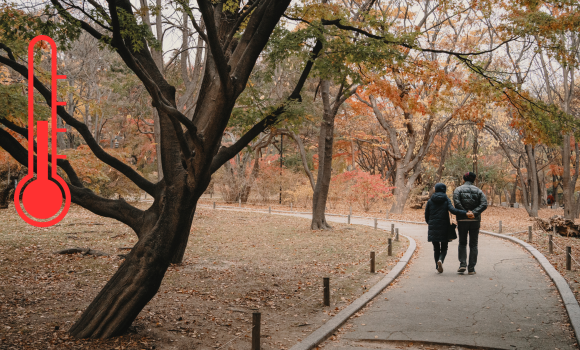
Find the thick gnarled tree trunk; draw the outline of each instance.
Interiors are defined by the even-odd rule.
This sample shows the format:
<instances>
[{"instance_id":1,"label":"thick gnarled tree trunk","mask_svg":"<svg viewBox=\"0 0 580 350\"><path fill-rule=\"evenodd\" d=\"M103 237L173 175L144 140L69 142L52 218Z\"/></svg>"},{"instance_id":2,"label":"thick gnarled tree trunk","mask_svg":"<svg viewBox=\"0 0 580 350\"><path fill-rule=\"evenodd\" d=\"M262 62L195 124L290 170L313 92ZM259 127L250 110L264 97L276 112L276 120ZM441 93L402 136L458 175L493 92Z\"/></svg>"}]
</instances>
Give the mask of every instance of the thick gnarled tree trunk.
<instances>
[{"instance_id":1,"label":"thick gnarled tree trunk","mask_svg":"<svg viewBox=\"0 0 580 350\"><path fill-rule=\"evenodd\" d=\"M185 176L179 182L167 189L159 203L153 205L162 211L157 214L159 218L152 226L144 227L137 243L115 273L69 331L73 336L81 338L105 338L122 335L145 306L157 293L167 269L172 260L181 260L182 256L175 257L174 252L181 252L180 247L185 246L189 235L197 198L192 198L192 194L188 192Z\"/></svg>"},{"instance_id":2,"label":"thick gnarled tree trunk","mask_svg":"<svg viewBox=\"0 0 580 350\"><path fill-rule=\"evenodd\" d=\"M210 183L211 175L275 122L284 109L284 105L266 116L230 147L221 147L221 141L236 100L243 91L255 64L290 0L263 0L251 6L231 11L224 11L222 2L214 3L207 0L196 1L207 28L203 34L209 48L199 94L191 119L177 109L175 94L176 89L167 82L147 47L146 40L126 31L126 24L137 25L131 2L127 0L107 1L109 8L98 8L111 30L104 35L81 18L74 19L74 23L96 39L110 44L145 87L159 116L159 154L164 179L157 183L151 183L128 165L107 153L98 143L88 126L75 118L62 107L57 107L57 113L67 125L77 130L95 156L103 162L119 171L155 200L148 210L141 210L120 199L104 199L83 186L73 167L67 160L59 159L56 164L67 174L72 201L99 215L116 219L132 228L140 239L116 272L69 331L74 337L103 338L123 334L158 290L169 264L182 262L198 199ZM19 141L4 129L0 127L0 146L7 151L19 162L36 170L36 164L28 164L28 152ZM8 56L0 55L0 62L28 78L28 68L17 61L9 48L2 47ZM300 92L313 65L309 61L291 97L292 100L300 100ZM30 82L47 103L51 104L51 91L35 78ZM28 130L0 117L0 123L27 139ZM58 0L53 0L52 4L65 21L71 21L71 15ZM195 18L187 2L180 2L192 22ZM136 50L133 44L138 40L144 49ZM236 37L242 23L245 27L241 36ZM120 9L124 12L123 20L118 19Z\"/></svg>"}]
</instances>

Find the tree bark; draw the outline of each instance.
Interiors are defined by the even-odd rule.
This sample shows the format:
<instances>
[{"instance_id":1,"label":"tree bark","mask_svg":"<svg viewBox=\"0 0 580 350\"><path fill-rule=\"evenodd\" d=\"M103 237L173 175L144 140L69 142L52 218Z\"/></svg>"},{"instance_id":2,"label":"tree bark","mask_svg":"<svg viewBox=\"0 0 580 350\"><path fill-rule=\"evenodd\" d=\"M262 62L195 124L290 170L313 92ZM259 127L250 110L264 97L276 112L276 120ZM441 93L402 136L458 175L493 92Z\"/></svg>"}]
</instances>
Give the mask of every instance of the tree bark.
<instances>
[{"instance_id":1,"label":"tree bark","mask_svg":"<svg viewBox=\"0 0 580 350\"><path fill-rule=\"evenodd\" d=\"M332 227L327 222L325 218L325 212L331 178L333 146L333 137L335 113L331 110L330 103L330 98L329 94L330 84L330 80L321 80L320 86L324 109L323 119L320 125L320 131L318 149L318 155L319 163L317 179L313 194L313 211L311 229L318 230L331 229Z\"/></svg>"},{"instance_id":2,"label":"tree bark","mask_svg":"<svg viewBox=\"0 0 580 350\"><path fill-rule=\"evenodd\" d=\"M448 134L448 138L442 151L438 168L434 181L435 184L439 182L441 180L445 165L446 156L447 156L450 145L454 137L454 134L455 133L451 132ZM434 186L432 186L432 187L429 191L429 196L432 196L435 191Z\"/></svg>"},{"instance_id":3,"label":"tree bark","mask_svg":"<svg viewBox=\"0 0 580 350\"><path fill-rule=\"evenodd\" d=\"M160 209L159 220L141 234L138 241L119 268L69 331L74 336L80 338L105 338L122 335L132 323L142 309L156 294L166 271L171 261L172 253L177 251L189 234L194 213L196 200L191 201L191 194L186 189L184 176L180 184L175 184L169 188L159 204Z\"/></svg>"},{"instance_id":4,"label":"tree bark","mask_svg":"<svg viewBox=\"0 0 580 350\"><path fill-rule=\"evenodd\" d=\"M537 168L535 154L535 149L532 145L528 144L524 146L525 148L528 160L527 163L528 168L527 170L528 174L528 178L530 182L530 202L523 203L530 217L537 217L539 208L539 193Z\"/></svg>"}]
</instances>

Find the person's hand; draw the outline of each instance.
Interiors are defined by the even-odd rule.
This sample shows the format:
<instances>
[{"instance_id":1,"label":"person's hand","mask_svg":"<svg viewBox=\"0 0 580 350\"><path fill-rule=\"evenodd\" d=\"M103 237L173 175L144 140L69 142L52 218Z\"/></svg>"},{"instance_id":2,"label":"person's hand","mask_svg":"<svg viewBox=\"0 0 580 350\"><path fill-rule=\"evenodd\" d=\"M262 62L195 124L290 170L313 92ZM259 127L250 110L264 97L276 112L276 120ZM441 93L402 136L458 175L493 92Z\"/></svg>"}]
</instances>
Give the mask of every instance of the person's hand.
<instances>
[{"instance_id":1,"label":"person's hand","mask_svg":"<svg viewBox=\"0 0 580 350\"><path fill-rule=\"evenodd\" d=\"M467 213L467 217L471 219L472 219L476 216L471 212L473 211L468 211Z\"/></svg>"}]
</instances>

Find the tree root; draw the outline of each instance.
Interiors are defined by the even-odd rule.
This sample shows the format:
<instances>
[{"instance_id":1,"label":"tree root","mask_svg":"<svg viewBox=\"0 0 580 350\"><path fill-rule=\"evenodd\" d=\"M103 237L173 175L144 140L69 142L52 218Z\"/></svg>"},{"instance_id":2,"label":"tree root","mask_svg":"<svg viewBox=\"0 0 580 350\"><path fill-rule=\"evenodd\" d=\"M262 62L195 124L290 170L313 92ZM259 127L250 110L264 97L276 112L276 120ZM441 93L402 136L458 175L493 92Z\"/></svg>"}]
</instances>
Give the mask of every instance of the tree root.
<instances>
[{"instance_id":1,"label":"tree root","mask_svg":"<svg viewBox=\"0 0 580 350\"><path fill-rule=\"evenodd\" d=\"M73 254L82 253L83 256L87 255L100 256L109 256L109 255L103 252L95 250L93 250L89 248L81 248L77 247L75 248L70 248L54 252L56 253L54 254Z\"/></svg>"}]
</instances>

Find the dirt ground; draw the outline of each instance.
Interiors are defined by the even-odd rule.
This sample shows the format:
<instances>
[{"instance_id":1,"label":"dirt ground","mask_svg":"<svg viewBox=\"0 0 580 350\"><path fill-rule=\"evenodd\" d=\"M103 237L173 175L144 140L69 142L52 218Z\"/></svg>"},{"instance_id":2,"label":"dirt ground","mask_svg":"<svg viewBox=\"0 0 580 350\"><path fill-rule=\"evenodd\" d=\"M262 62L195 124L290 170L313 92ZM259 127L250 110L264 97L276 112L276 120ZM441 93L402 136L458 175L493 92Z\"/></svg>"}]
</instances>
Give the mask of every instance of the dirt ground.
<instances>
[{"instance_id":1,"label":"dirt ground","mask_svg":"<svg viewBox=\"0 0 580 350\"><path fill-rule=\"evenodd\" d=\"M482 229L489 230L497 232L500 219L502 222L502 229L504 233L509 232L515 232L527 230L528 225L533 225L534 221L529 216L524 208L510 208L498 206L489 206L486 211L482 214ZM376 204L370 211L366 212L356 205L352 207L352 211L353 215L363 216L374 218L384 219L390 205L380 205ZM413 209L406 207L403 214L389 214L389 219L394 220L400 220L424 222L424 215L425 209ZM241 206L267 210L270 205L273 210L290 210L290 204L266 204L258 202L247 203ZM335 205L327 210L327 213L345 215L349 214L349 206L347 203ZM217 198L210 198L206 194L199 202L210 207L215 200L218 205L237 206L237 203L226 203ZM547 209L539 209L539 217L544 218L549 218L555 215L563 215L563 209ZM298 206L293 204L291 208L295 211L300 211L307 212L311 211L311 206ZM576 223L580 224L580 219L576 219Z\"/></svg>"},{"instance_id":2,"label":"dirt ground","mask_svg":"<svg viewBox=\"0 0 580 350\"><path fill-rule=\"evenodd\" d=\"M333 231L311 232L308 220L289 217L200 208L196 214L184 263L169 269L158 293L140 314L127 335L109 340L78 340L69 338L66 332L123 261L118 255L126 254L138 239L129 228L113 220L99 217L75 205L59 225L48 228L35 228L24 223L12 208L0 211L0 339L0 349L250 349L252 312L260 311L262 315L262 349L287 349L313 331L384 276L404 253L408 244L405 240L394 244L392 258L386 253L388 233L361 226L336 224ZM109 254L102 257L81 254L67 255L53 254L58 250L74 247L89 248ZM331 307L322 306L322 277L330 277L331 291ZM377 252L377 274L369 273L369 251Z\"/></svg>"},{"instance_id":3,"label":"dirt ground","mask_svg":"<svg viewBox=\"0 0 580 350\"><path fill-rule=\"evenodd\" d=\"M532 245L542 253L550 262L562 276L566 279L579 303L580 303L580 239L572 237L565 237L558 235L553 235L553 253L549 254L549 239L548 235L551 234L540 229L536 226L534 226L532 237ZM565 250L567 246L571 246L571 255L573 260L571 262L571 270L566 270L566 254ZM528 243L528 233L513 234L513 236L522 240Z\"/></svg>"}]
</instances>

